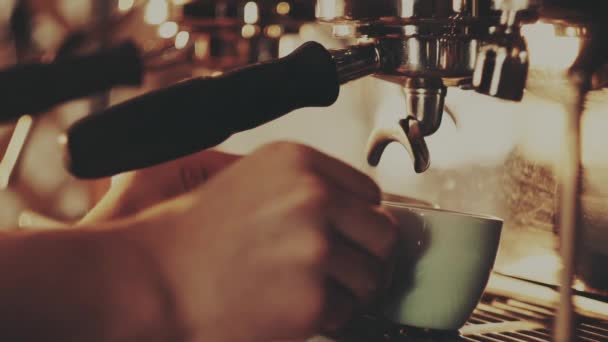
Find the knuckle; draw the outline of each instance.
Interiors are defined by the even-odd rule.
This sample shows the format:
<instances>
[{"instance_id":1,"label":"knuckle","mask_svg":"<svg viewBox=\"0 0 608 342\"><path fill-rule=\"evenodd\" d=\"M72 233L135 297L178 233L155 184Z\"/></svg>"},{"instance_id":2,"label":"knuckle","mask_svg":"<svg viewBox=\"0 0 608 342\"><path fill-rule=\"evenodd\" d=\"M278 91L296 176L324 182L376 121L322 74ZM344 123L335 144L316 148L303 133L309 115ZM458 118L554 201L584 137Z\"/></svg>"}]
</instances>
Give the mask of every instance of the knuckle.
<instances>
[{"instance_id":1,"label":"knuckle","mask_svg":"<svg viewBox=\"0 0 608 342\"><path fill-rule=\"evenodd\" d=\"M303 201L307 204L315 205L316 204L321 206L325 205L329 201L330 193L330 187L325 180L318 176L313 174L307 174L302 177L299 183L299 190L303 195Z\"/></svg>"},{"instance_id":2,"label":"knuckle","mask_svg":"<svg viewBox=\"0 0 608 342\"><path fill-rule=\"evenodd\" d=\"M282 152L289 148L292 144L290 142L282 141L274 141L276 142L271 142L262 146L259 150L263 151L278 153L276 152Z\"/></svg>"},{"instance_id":3,"label":"knuckle","mask_svg":"<svg viewBox=\"0 0 608 342\"><path fill-rule=\"evenodd\" d=\"M382 191L380 187L375 181L368 177L368 181L370 192L373 196L374 202L380 203L382 199Z\"/></svg>"},{"instance_id":4,"label":"knuckle","mask_svg":"<svg viewBox=\"0 0 608 342\"><path fill-rule=\"evenodd\" d=\"M279 155L283 158L285 158L294 163L300 165L305 165L309 164L311 159L314 154L314 150L313 149L302 144L295 143L286 141L280 141L267 144L263 149L275 155Z\"/></svg>"}]
</instances>

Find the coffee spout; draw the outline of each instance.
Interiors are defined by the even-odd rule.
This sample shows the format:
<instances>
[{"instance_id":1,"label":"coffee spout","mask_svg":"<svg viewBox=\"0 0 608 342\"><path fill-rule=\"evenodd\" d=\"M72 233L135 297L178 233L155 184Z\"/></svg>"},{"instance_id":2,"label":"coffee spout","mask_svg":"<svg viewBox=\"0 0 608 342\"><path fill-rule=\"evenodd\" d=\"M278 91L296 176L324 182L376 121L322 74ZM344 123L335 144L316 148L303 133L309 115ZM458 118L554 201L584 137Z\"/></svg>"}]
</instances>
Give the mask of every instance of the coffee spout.
<instances>
[{"instance_id":1,"label":"coffee spout","mask_svg":"<svg viewBox=\"0 0 608 342\"><path fill-rule=\"evenodd\" d=\"M390 143L395 142L399 143L406 149L413 161L415 172L421 173L427 170L430 165L430 155L421 128L420 122L416 118L409 117L400 121L392 127L383 127L375 129L369 139L367 150L367 156L368 163L372 166L377 166L385 149Z\"/></svg>"},{"instance_id":2,"label":"coffee spout","mask_svg":"<svg viewBox=\"0 0 608 342\"><path fill-rule=\"evenodd\" d=\"M405 98L405 118L388 127L377 128L373 131L368 144L368 163L372 166L377 166L387 145L393 142L397 142L404 146L412 158L416 173L422 173L430 167L430 155L424 137L434 134L440 127L445 106L445 98L447 90L440 78L433 77L421 78L408 78L403 85L403 90Z\"/></svg>"}]
</instances>

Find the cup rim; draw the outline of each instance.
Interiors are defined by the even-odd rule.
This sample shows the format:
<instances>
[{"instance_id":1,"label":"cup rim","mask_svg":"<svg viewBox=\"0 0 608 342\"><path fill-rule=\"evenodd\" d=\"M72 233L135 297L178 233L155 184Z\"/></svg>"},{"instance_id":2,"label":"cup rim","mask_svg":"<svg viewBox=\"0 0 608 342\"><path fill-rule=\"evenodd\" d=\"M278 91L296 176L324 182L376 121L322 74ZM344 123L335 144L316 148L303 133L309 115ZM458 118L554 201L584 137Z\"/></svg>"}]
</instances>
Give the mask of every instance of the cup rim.
<instances>
[{"instance_id":1,"label":"cup rim","mask_svg":"<svg viewBox=\"0 0 608 342\"><path fill-rule=\"evenodd\" d=\"M433 212L441 212L454 215L461 216L465 216L480 219L488 220L501 223L504 223L504 220L500 218L495 216L477 213L473 213L463 212L433 207L428 207L420 205L389 201L384 201L380 202L384 206L401 208L408 209L413 209L426 211Z\"/></svg>"}]
</instances>

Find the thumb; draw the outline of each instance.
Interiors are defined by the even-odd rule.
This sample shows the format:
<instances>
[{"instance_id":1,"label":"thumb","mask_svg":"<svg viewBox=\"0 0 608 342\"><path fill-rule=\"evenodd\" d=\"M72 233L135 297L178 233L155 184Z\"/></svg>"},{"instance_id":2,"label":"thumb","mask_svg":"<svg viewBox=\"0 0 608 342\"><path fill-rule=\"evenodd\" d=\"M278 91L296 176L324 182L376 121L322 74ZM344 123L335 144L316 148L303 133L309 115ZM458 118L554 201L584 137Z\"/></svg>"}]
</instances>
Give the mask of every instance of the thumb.
<instances>
[{"instance_id":1,"label":"thumb","mask_svg":"<svg viewBox=\"0 0 608 342\"><path fill-rule=\"evenodd\" d=\"M241 158L241 156L226 153L218 151L208 150L175 161L179 176L179 181L181 184L181 192L187 192L197 187Z\"/></svg>"}]
</instances>

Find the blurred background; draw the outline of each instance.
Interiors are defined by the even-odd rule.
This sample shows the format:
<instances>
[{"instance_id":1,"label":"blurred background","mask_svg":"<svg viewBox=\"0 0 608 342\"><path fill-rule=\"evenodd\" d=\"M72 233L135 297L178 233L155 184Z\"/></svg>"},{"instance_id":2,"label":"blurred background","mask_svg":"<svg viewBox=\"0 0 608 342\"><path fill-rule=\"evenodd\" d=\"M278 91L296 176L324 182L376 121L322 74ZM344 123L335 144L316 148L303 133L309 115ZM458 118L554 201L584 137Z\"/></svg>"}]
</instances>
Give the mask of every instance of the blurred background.
<instances>
[{"instance_id":1,"label":"blurred background","mask_svg":"<svg viewBox=\"0 0 608 342\"><path fill-rule=\"evenodd\" d=\"M82 181L72 178L64 169L58 138L73 122L93 112L143 93L195 76L215 75L232 68L285 55L307 40L323 41L327 46L341 46L341 42L331 39L331 29L314 25L314 1L222 2L204 2L184 7L187 1L141 0L100 1L84 0L22 1L0 0L0 68L31 62L48 61L58 54L69 50L84 53L114 46L125 40L132 40L146 54L153 57L140 87L116 87L109 92L65 103L36 118L24 117L19 122L0 126L0 156L5 156L4 168L0 168L0 227L16 227L20 219L26 221L39 215L62 222L74 221L84 215L106 190L110 180ZM246 153L267 142L283 139L305 142L323 149L363 168L365 159L363 153L369 119L361 83L345 86L340 102L330 109L304 110L249 133L241 134L220 147L235 153ZM12 138L12 148L7 150Z\"/></svg>"}]
</instances>

